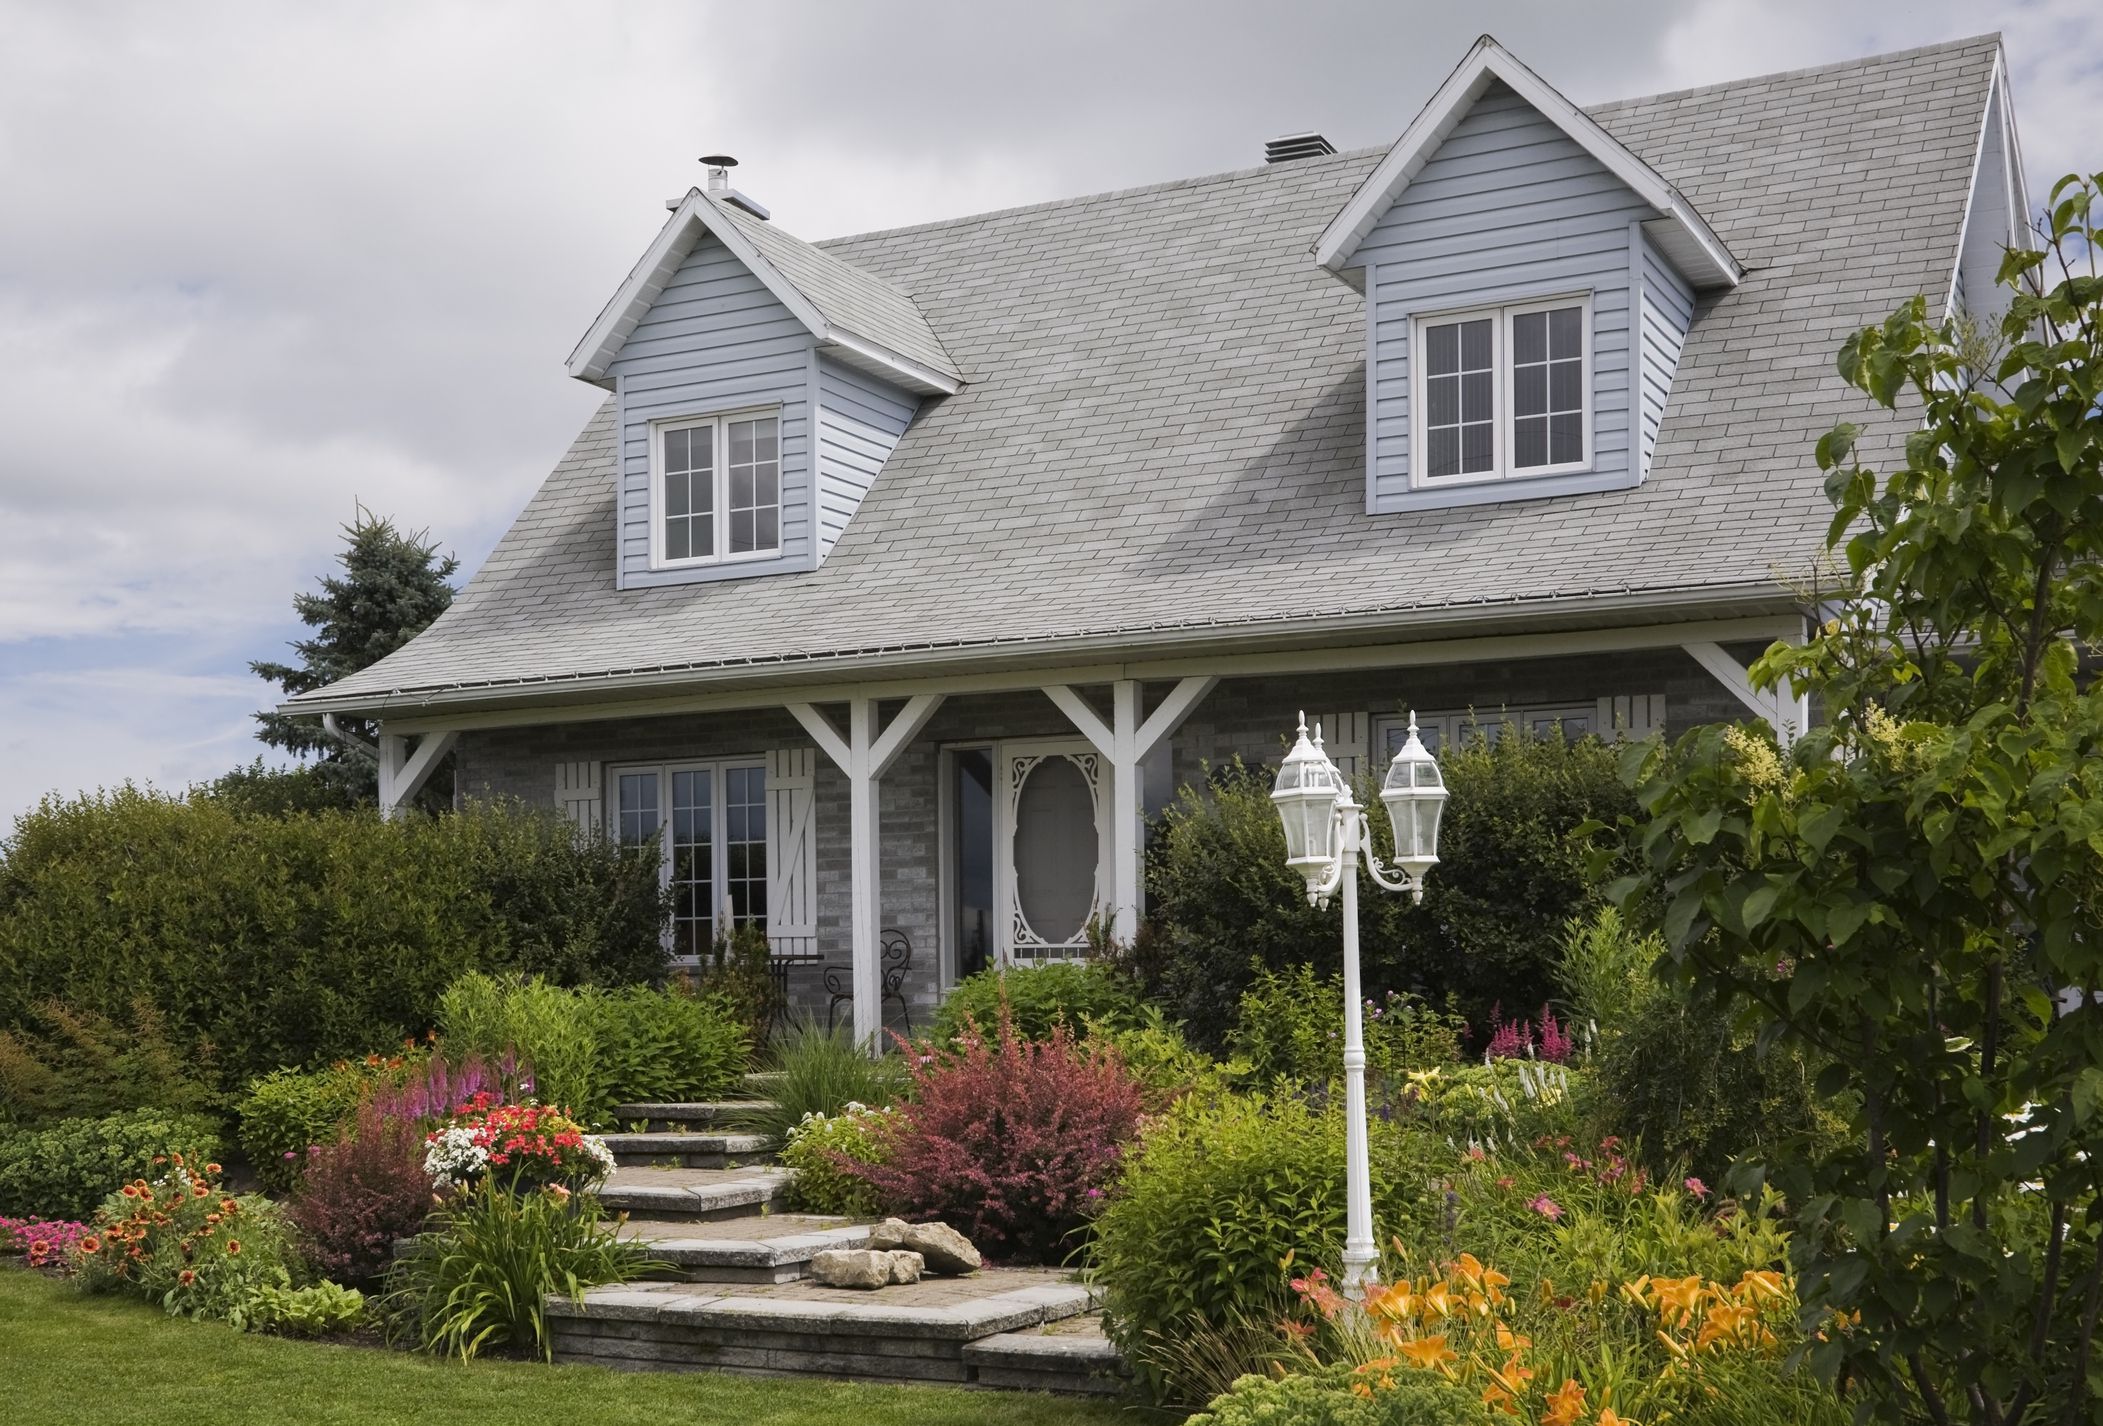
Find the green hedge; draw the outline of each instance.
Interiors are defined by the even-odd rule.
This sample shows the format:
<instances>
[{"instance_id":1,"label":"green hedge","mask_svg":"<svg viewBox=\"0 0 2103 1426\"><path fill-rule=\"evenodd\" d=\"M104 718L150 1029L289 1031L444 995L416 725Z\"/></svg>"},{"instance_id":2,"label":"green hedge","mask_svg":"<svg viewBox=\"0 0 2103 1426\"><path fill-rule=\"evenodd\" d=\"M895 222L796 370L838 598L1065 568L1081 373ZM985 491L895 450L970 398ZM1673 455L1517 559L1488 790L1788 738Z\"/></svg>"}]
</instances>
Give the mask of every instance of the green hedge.
<instances>
[{"instance_id":1,"label":"green hedge","mask_svg":"<svg viewBox=\"0 0 2103 1426\"><path fill-rule=\"evenodd\" d=\"M66 801L53 799L21 818L0 850L0 1029L24 1025L47 999L114 1018L127 1017L140 999L158 1013L171 1040L188 1050L211 1049L211 1070L226 1090L280 1066L322 1064L398 1043L430 1027L443 989L469 970L519 971L567 983L626 983L660 976L663 905L653 861L624 855L549 814L499 807L385 823L369 812L252 816L220 799L170 797L128 788Z\"/></svg>"},{"instance_id":2,"label":"green hedge","mask_svg":"<svg viewBox=\"0 0 2103 1426\"><path fill-rule=\"evenodd\" d=\"M219 1151L217 1124L203 1116L140 1110L93 1119L67 1119L45 1130L0 1137L0 1214L14 1217L86 1220L107 1197L135 1179L161 1176L154 1157L180 1153L190 1162L207 1162Z\"/></svg>"},{"instance_id":3,"label":"green hedge","mask_svg":"<svg viewBox=\"0 0 2103 1426\"><path fill-rule=\"evenodd\" d=\"M960 981L942 1003L936 1015L935 1034L939 1040L951 1040L972 1021L988 1036L996 1032L1004 996L1018 1037L1031 1040L1048 1038L1055 1024L1063 1023L1078 1037L1087 1035L1090 1021L1110 1029L1140 1024L1140 1005L1130 986L1102 964L1053 962L1041 966L979 972Z\"/></svg>"},{"instance_id":4,"label":"green hedge","mask_svg":"<svg viewBox=\"0 0 2103 1426\"><path fill-rule=\"evenodd\" d=\"M750 1043L742 1019L724 998L679 987L661 991L632 987L616 991L569 989L527 978L469 974L454 984L442 997L439 1016L444 1045L448 1055L480 1054L494 1063L509 1051L531 1068L535 1095L543 1102L562 1106L589 1124L605 1125L615 1104L636 1101L677 1101L717 1099L739 1085L750 1058Z\"/></svg>"},{"instance_id":5,"label":"green hedge","mask_svg":"<svg viewBox=\"0 0 2103 1426\"><path fill-rule=\"evenodd\" d=\"M1530 1014L1555 995L1564 924L1601 904L1601 888L1614 878L1589 874L1586 846L1571 834L1590 818L1609 823L1636 810L1632 794L1618 779L1619 749L1598 740L1512 734L1493 744L1478 739L1440 755L1450 794L1442 822L1440 864L1429 876L1423 905L1361 883L1361 952L1365 995L1410 989L1436 1005L1451 997L1478 1027L1500 1001L1507 1015ZM1323 977L1338 973L1341 955L1340 907L1310 908L1301 878L1285 866L1282 829L1269 798L1271 769L1236 764L1216 770L1210 787L1186 791L1163 817L1148 850L1150 928L1128 955L1148 995L1184 1025L1195 1042L1216 1052L1225 1045L1242 994L1259 970L1311 965ZM1362 788L1377 846L1393 847L1375 786Z\"/></svg>"}]
</instances>

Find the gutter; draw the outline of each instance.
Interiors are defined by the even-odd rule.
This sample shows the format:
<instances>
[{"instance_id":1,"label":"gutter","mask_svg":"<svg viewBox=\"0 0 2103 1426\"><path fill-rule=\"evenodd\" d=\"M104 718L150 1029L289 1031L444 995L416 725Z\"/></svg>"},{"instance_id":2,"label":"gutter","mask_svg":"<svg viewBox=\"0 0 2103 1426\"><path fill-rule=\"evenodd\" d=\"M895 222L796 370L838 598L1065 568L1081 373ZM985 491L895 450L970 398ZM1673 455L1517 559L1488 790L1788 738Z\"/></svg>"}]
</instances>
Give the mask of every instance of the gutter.
<instances>
[{"instance_id":1,"label":"gutter","mask_svg":"<svg viewBox=\"0 0 2103 1426\"><path fill-rule=\"evenodd\" d=\"M286 714L439 712L555 695L641 698L754 676L779 685L955 672L959 664L980 672L990 661L1053 659L1085 663L1184 652L1206 644L1259 640L1266 646L1348 645L1386 636L1454 636L1468 624L1510 623L1560 607L1586 615L1679 614L1686 618L1702 617L1708 606L1771 602L1777 613L1798 605L1796 595L1776 580L1756 580L1727 585L1572 596L1522 603L1449 605L1399 618L1396 610L1349 614L1290 615L1264 620L1154 626L1103 633L887 647L844 653L672 665L622 672L508 679L328 697L325 690L278 706Z\"/></svg>"}]
</instances>

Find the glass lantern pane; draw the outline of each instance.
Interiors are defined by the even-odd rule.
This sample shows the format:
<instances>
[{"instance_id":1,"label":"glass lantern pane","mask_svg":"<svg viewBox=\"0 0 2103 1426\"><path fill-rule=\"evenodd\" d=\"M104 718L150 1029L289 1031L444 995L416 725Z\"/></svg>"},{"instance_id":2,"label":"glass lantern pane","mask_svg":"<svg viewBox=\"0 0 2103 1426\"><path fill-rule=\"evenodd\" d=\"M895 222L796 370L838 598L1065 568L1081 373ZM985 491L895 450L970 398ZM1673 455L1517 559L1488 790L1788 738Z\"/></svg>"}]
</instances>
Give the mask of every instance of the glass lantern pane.
<instances>
[{"instance_id":1,"label":"glass lantern pane","mask_svg":"<svg viewBox=\"0 0 2103 1426\"><path fill-rule=\"evenodd\" d=\"M1414 764L1415 772L1415 782L1418 787L1436 788L1443 784L1437 764L1426 762Z\"/></svg>"},{"instance_id":2,"label":"glass lantern pane","mask_svg":"<svg viewBox=\"0 0 2103 1426\"><path fill-rule=\"evenodd\" d=\"M1420 855L1434 855L1436 851L1438 830L1443 804L1443 799L1428 799L1416 805L1417 841Z\"/></svg>"}]
</instances>

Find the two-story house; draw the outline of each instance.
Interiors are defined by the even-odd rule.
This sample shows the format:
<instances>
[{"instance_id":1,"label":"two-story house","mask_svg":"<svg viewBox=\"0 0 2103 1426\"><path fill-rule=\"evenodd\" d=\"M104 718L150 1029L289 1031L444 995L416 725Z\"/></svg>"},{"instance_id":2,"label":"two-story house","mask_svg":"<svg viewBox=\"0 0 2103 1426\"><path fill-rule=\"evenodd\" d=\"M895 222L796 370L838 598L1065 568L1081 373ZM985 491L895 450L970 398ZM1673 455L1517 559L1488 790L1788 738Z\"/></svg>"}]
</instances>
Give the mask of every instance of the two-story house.
<instances>
[{"instance_id":1,"label":"two-story house","mask_svg":"<svg viewBox=\"0 0 2103 1426\"><path fill-rule=\"evenodd\" d=\"M1141 911L1142 817L1212 761L1275 759L1303 708L1351 769L1385 757L1412 707L1434 747L1473 724L1622 736L1754 713L1788 730L1807 710L1754 692L1743 670L1758 649L1802 632L1797 581L1818 557L1829 512L1810 450L1836 420L1864 421L1870 460L1897 452L1907 423L1871 408L1832 373L1841 339L1916 294L1991 318L1995 268L2027 210L2001 47L1989 37L1580 110L1492 39L1479 41L1389 149L1338 154L1314 135L1275 144L1261 167L812 244L788 234L718 170L683 198L568 361L607 398L447 614L399 653L283 708L381 719L382 807L398 809L449 749L463 797L522 797L627 843L656 840L677 901L674 951L692 956L731 918L764 926L783 959L850 966L855 1027L870 1034L884 1015L879 944L894 929L914 948L904 992L917 1009L974 968L1074 955L1095 915L1129 935Z\"/></svg>"}]
</instances>

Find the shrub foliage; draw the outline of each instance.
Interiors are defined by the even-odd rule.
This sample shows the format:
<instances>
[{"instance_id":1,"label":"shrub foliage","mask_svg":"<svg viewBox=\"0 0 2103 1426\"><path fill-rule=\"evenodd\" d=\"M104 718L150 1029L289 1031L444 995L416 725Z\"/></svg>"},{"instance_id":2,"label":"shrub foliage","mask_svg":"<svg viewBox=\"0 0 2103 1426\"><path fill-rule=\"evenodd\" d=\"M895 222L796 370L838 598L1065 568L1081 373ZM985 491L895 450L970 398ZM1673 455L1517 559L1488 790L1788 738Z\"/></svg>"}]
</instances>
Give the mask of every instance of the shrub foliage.
<instances>
[{"instance_id":1,"label":"shrub foliage","mask_svg":"<svg viewBox=\"0 0 2103 1426\"><path fill-rule=\"evenodd\" d=\"M951 1040L971 1026L989 1027L998 1024L1004 1002L1019 1036L1033 1040L1046 1038L1061 1023L1077 1038L1087 1035L1091 1023L1111 1027L1139 1023L1139 1004L1129 984L1100 962L1071 963L1053 962L1041 966L986 970L959 981L942 1004L936 1016L935 1035L938 1040Z\"/></svg>"},{"instance_id":2,"label":"shrub foliage","mask_svg":"<svg viewBox=\"0 0 2103 1426\"><path fill-rule=\"evenodd\" d=\"M1421 907L1362 882L1360 901L1363 991L1377 1000L1391 990L1414 990L1436 1005L1452 998L1472 1020L1485 1020L1492 1005L1537 1006L1552 998L1564 924L1599 903L1601 882L1589 870L1586 844L1572 834L1591 819L1611 820L1635 807L1620 779L1615 749L1597 740L1512 732L1492 743L1477 738L1440 757L1450 794L1441 829L1441 864L1430 876ZM1182 1021L1196 1043L1218 1050L1235 1022L1239 998L1260 972L1310 964L1320 976L1339 973L1341 952L1340 907L1310 908L1301 878L1285 866L1283 835L1269 797L1269 773L1237 763L1219 772L1205 792L1188 789L1166 815L1149 851L1149 901L1155 923L1144 955L1133 958L1146 992ZM1378 846L1392 846L1374 788L1362 789Z\"/></svg>"},{"instance_id":3,"label":"shrub foliage","mask_svg":"<svg viewBox=\"0 0 2103 1426\"><path fill-rule=\"evenodd\" d=\"M368 1099L335 1138L307 1155L306 1173L286 1211L303 1259L322 1275L342 1283L369 1284L383 1278L397 1242L414 1236L432 1208L432 1184L423 1167L426 1145L420 1124L388 1114L385 1106Z\"/></svg>"},{"instance_id":4,"label":"shrub foliage","mask_svg":"<svg viewBox=\"0 0 2103 1426\"><path fill-rule=\"evenodd\" d=\"M1110 1051L1078 1045L1062 1025L1044 1040L1027 1041L1004 1016L993 1040L972 1033L911 1063L915 1095L892 1112L896 1122L886 1131L887 1160L860 1168L887 1208L909 1218L944 1221L963 1232L989 1257L1008 1262L1060 1262L1076 1245L1072 1235L1084 1224L1116 1173L1121 1155L1137 1129L1142 1110L1142 1092Z\"/></svg>"},{"instance_id":5,"label":"shrub foliage","mask_svg":"<svg viewBox=\"0 0 2103 1426\"><path fill-rule=\"evenodd\" d=\"M43 1130L0 1137L0 1212L27 1218L86 1219L104 1200L134 1179L159 1175L155 1160L180 1156L198 1164L213 1158L220 1138L216 1123L208 1118L148 1109L127 1112L94 1119L67 1119Z\"/></svg>"},{"instance_id":6,"label":"shrub foliage","mask_svg":"<svg viewBox=\"0 0 2103 1426\"><path fill-rule=\"evenodd\" d=\"M279 1066L323 1064L422 1034L433 1022L440 992L461 974L477 969L535 973L563 983L627 983L660 975L663 902L654 869L551 816L503 807L384 823L372 814L346 812L278 818L244 815L214 798L178 799L127 788L68 801L50 800L20 819L0 853L0 1028L30 1025L37 1007L55 998L79 1013L128 1019L141 999L157 1014L171 1042L187 1052L210 1045L220 1085L230 1088Z\"/></svg>"}]
</instances>

